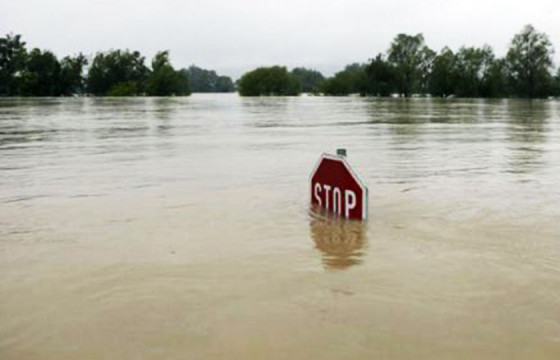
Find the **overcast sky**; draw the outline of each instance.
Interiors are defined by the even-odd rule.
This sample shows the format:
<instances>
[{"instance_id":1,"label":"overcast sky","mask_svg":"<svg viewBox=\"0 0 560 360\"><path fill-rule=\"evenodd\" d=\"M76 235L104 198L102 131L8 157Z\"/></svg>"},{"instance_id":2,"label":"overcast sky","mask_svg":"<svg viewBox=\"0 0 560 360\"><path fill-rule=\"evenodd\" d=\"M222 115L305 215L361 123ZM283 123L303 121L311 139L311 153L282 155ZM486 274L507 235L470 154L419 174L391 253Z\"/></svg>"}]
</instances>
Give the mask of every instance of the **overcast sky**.
<instances>
[{"instance_id":1,"label":"overcast sky","mask_svg":"<svg viewBox=\"0 0 560 360\"><path fill-rule=\"evenodd\" d=\"M411 0L374 1L370 0L116 0L0 0L0 34L13 33L22 34L29 47L38 47L50 50L61 56L83 52L90 55L100 50L123 48L140 51L149 59L159 50L170 50L172 63L178 68L194 64L237 78L244 72L259 66L279 64L290 67L303 66L314 68L329 76L351 62L364 62L381 52L385 52L397 33L423 33L428 46L437 51L448 44L454 51L463 45L474 46L490 45L498 56L503 56L512 37L526 24L533 24L538 30L547 34L554 45L560 47L560 0L459 1ZM556 54L556 64L560 57Z\"/></svg>"}]
</instances>

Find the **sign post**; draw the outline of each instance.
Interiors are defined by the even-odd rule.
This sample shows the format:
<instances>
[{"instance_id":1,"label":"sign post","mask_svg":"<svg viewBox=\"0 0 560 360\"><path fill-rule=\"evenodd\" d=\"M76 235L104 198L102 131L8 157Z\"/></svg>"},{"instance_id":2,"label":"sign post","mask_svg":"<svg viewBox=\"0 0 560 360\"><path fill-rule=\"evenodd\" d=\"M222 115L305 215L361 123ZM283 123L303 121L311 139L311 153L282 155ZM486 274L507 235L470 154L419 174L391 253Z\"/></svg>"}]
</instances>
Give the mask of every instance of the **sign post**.
<instances>
[{"instance_id":1,"label":"sign post","mask_svg":"<svg viewBox=\"0 0 560 360\"><path fill-rule=\"evenodd\" d=\"M367 187L345 159L345 150L339 148L338 155L322 154L311 175L311 204L323 208L337 216L341 216L351 219L365 220L367 217L368 201L368 191Z\"/></svg>"}]
</instances>

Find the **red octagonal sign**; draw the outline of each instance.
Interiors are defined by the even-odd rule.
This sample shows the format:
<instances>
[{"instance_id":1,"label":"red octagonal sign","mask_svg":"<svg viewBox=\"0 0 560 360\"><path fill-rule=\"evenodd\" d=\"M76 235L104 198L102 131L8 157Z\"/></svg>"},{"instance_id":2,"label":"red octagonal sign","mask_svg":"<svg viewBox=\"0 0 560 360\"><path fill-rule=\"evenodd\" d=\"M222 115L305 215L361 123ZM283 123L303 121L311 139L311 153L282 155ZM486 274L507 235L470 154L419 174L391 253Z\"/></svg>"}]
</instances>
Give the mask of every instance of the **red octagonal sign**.
<instances>
[{"instance_id":1,"label":"red octagonal sign","mask_svg":"<svg viewBox=\"0 0 560 360\"><path fill-rule=\"evenodd\" d=\"M324 208L338 216L342 216L353 219L367 219L367 207L368 190L365 185L343 157L326 154L323 153L311 175L311 204Z\"/></svg>"}]
</instances>

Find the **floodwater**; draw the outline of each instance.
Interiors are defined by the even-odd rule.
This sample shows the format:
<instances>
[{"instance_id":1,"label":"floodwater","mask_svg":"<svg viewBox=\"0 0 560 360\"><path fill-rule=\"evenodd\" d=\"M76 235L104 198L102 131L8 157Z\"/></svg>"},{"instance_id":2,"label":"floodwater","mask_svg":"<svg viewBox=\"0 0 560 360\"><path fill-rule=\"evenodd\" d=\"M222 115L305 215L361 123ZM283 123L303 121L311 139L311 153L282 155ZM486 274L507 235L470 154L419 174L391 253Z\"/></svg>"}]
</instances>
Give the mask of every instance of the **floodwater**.
<instances>
[{"instance_id":1,"label":"floodwater","mask_svg":"<svg viewBox=\"0 0 560 360\"><path fill-rule=\"evenodd\" d=\"M241 98L236 95L194 95L188 98L154 98L0 99L0 359L560 359L560 101L322 98ZM339 221L309 207L309 175L322 152L334 152L339 146L348 149L348 160L369 186L369 221Z\"/></svg>"}]
</instances>

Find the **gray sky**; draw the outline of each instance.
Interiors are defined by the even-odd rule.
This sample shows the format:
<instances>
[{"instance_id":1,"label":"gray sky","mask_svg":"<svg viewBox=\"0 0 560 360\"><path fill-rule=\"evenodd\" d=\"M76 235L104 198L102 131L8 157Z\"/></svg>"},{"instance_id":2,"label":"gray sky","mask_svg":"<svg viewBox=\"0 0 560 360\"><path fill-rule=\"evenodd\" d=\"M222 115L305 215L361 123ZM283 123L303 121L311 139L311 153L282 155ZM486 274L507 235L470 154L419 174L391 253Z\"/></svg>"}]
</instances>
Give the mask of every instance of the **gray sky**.
<instances>
[{"instance_id":1,"label":"gray sky","mask_svg":"<svg viewBox=\"0 0 560 360\"><path fill-rule=\"evenodd\" d=\"M22 34L29 47L38 47L50 50L61 56L82 52L92 54L100 50L123 48L141 51L147 58L147 64L157 50L170 50L172 62L177 69L194 64L237 78L244 72L259 66L279 64L290 67L303 66L314 68L329 76L351 62L363 62L386 50L397 33L423 33L428 46L437 51L448 44L454 51L463 45L474 46L490 45L498 56L503 56L512 37L526 24L531 23L540 31L547 34L560 53L560 0L463 1L409 0L368 1L364 0L133 0L0 0L0 34L13 33ZM559 57L557 52L555 57L557 65Z\"/></svg>"}]
</instances>

